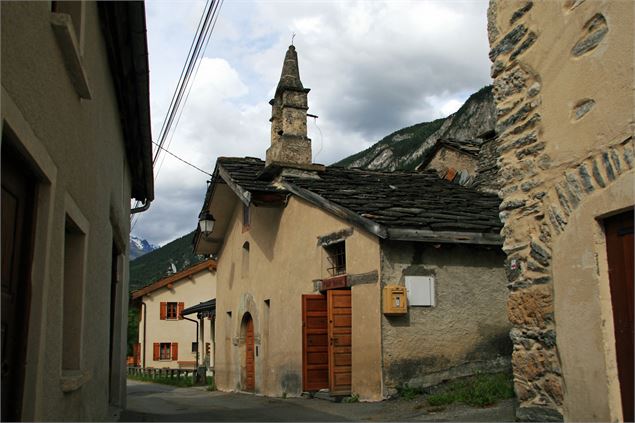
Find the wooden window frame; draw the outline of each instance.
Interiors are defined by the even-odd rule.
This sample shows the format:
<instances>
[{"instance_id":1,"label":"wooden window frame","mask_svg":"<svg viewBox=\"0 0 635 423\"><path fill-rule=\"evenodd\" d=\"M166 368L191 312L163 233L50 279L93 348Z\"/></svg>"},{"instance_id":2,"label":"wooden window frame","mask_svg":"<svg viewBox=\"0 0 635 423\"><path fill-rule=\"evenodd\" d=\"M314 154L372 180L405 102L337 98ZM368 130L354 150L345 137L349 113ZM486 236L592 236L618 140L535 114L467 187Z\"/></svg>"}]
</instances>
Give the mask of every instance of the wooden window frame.
<instances>
[{"instance_id":1,"label":"wooden window frame","mask_svg":"<svg viewBox=\"0 0 635 423\"><path fill-rule=\"evenodd\" d=\"M346 248L345 241L343 240L338 242L323 246L326 256L328 264L327 271L330 277L346 274Z\"/></svg>"},{"instance_id":2,"label":"wooden window frame","mask_svg":"<svg viewBox=\"0 0 635 423\"><path fill-rule=\"evenodd\" d=\"M178 320L178 302L167 302L166 305L166 320Z\"/></svg>"}]
</instances>

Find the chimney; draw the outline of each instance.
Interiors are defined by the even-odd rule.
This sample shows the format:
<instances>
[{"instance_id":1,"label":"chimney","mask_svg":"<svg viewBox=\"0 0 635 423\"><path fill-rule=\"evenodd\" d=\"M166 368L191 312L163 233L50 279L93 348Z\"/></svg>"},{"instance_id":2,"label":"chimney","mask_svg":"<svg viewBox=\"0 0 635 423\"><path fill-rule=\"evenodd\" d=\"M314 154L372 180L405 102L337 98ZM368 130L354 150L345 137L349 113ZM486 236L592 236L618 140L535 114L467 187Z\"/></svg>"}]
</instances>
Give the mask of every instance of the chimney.
<instances>
[{"instance_id":1,"label":"chimney","mask_svg":"<svg viewBox=\"0 0 635 423\"><path fill-rule=\"evenodd\" d=\"M297 55L295 48L292 44L286 53L279 82L273 99L269 102L272 106L271 129L271 145L266 152L266 166L287 167L311 167L312 160L311 141L307 136L307 113L308 107L307 96L310 89L304 88L300 79Z\"/></svg>"}]
</instances>

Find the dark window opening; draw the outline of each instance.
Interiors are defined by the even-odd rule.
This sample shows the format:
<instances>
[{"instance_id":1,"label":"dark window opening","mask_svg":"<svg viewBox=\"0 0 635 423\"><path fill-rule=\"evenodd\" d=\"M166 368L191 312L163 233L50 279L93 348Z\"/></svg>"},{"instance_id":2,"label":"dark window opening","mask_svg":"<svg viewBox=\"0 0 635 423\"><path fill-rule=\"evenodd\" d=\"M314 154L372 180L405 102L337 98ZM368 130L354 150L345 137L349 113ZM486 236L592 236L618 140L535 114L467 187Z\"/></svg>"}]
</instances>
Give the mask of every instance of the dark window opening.
<instances>
[{"instance_id":1,"label":"dark window opening","mask_svg":"<svg viewBox=\"0 0 635 423\"><path fill-rule=\"evenodd\" d=\"M192 342L191 347L191 351L192 353L196 353L198 350L198 342Z\"/></svg>"},{"instance_id":2,"label":"dark window opening","mask_svg":"<svg viewBox=\"0 0 635 423\"><path fill-rule=\"evenodd\" d=\"M335 276L347 273L346 272L346 262L345 247L345 243L346 242L342 241L337 243L326 246L324 248L327 254L327 258L328 264L327 270L330 276Z\"/></svg>"},{"instance_id":3,"label":"dark window opening","mask_svg":"<svg viewBox=\"0 0 635 423\"><path fill-rule=\"evenodd\" d=\"M178 309L177 305L179 305L175 302L169 302L167 303L166 314L166 318L168 319L172 319L176 320L178 318L178 314L177 309Z\"/></svg>"},{"instance_id":4,"label":"dark window opening","mask_svg":"<svg viewBox=\"0 0 635 423\"><path fill-rule=\"evenodd\" d=\"M160 355L159 359L162 360L170 360L171 358L171 343L160 343Z\"/></svg>"}]
</instances>

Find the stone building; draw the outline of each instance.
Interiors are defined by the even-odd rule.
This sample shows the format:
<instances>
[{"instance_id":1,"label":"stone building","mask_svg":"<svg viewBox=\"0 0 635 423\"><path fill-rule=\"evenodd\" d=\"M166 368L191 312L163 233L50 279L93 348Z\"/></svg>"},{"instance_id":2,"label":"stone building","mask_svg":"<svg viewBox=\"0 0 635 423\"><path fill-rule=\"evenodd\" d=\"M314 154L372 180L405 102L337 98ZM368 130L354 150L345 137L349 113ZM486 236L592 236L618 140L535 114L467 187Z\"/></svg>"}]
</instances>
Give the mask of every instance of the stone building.
<instances>
[{"instance_id":1,"label":"stone building","mask_svg":"<svg viewBox=\"0 0 635 423\"><path fill-rule=\"evenodd\" d=\"M198 324L184 318L191 307L198 306L204 298L211 306L216 297L216 261L206 260L150 284L131 293L131 305L139 308L139 342L135 350L139 351L137 363L144 368L169 368L173 369L184 368L193 369L204 366L209 369L213 364L214 338L213 315L208 313L198 319Z\"/></svg>"},{"instance_id":2,"label":"stone building","mask_svg":"<svg viewBox=\"0 0 635 423\"><path fill-rule=\"evenodd\" d=\"M377 172L312 164L311 144L306 132L307 92L300 81L295 47L288 48L279 84L272 102L272 138L265 162L254 158L219 158L201 210L201 220L215 222L213 230L195 234L194 247L198 254L214 254L218 256L216 383L220 390L242 390L277 396L328 389L331 395L358 395L363 400L380 400L394 394L399 385L428 386L456 376L508 369L511 350L505 313L506 292L497 197L451 183L430 172Z\"/></svg>"},{"instance_id":3,"label":"stone building","mask_svg":"<svg viewBox=\"0 0 635 423\"><path fill-rule=\"evenodd\" d=\"M143 2L50 2L3 2L0 6L1 24L2 236L2 421L114 420L113 409L125 407L126 339L128 296L128 258L131 198L148 205L153 197L146 33Z\"/></svg>"},{"instance_id":4,"label":"stone building","mask_svg":"<svg viewBox=\"0 0 635 423\"><path fill-rule=\"evenodd\" d=\"M634 4L627 1L515 1L491 0L489 14L490 55L498 120L497 125L500 169L504 246L509 284L508 315L513 327L511 334L514 345L512 359L519 406L516 414L521 420L633 421L633 214L635 173L633 169L633 52Z\"/></svg>"},{"instance_id":5,"label":"stone building","mask_svg":"<svg viewBox=\"0 0 635 423\"><path fill-rule=\"evenodd\" d=\"M438 140L433 148L414 170L421 171L435 171L439 177L461 185L474 188L482 192L497 193L500 186L497 163L498 155L496 149L496 135L494 131L488 131L474 140L466 140L446 139Z\"/></svg>"}]
</instances>

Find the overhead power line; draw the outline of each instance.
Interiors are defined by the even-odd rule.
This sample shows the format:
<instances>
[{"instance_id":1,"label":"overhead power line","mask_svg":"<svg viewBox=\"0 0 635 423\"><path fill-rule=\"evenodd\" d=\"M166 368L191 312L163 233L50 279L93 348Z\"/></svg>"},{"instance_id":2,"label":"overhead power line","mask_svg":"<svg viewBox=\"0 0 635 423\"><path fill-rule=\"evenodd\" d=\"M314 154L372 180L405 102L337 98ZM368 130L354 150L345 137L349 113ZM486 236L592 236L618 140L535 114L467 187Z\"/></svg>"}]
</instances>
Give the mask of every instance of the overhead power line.
<instances>
[{"instance_id":1,"label":"overhead power line","mask_svg":"<svg viewBox=\"0 0 635 423\"><path fill-rule=\"evenodd\" d=\"M182 68L180 76L158 136L158 142L153 142L157 147L153 156L154 178L156 182L163 160L159 161L162 156L161 152L166 152L172 156L208 175L208 173L175 155L167 150L179 122L201 62L215 26L223 0L208 0L199 21L196 32L189 49L187 59ZM133 216L132 229L141 215L137 214ZM135 202L135 208L140 203ZM168 143L164 146L167 139Z\"/></svg>"},{"instance_id":2,"label":"overhead power line","mask_svg":"<svg viewBox=\"0 0 635 423\"><path fill-rule=\"evenodd\" d=\"M157 142L153 141L152 141L158 148L162 150L166 153L182 162L187 165L211 177L213 175L195 165L191 163L171 152L165 148L160 146Z\"/></svg>"}]
</instances>

